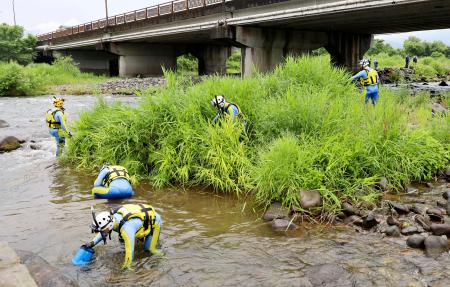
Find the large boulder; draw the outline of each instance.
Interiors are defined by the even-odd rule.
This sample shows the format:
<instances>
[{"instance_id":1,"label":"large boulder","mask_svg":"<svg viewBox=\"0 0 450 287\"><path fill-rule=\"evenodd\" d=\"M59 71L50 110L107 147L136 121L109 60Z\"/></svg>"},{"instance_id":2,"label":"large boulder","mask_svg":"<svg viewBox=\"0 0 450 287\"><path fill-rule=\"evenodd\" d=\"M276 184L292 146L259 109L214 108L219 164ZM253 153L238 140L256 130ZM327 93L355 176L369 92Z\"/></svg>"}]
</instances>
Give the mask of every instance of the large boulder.
<instances>
[{"instance_id":1,"label":"large boulder","mask_svg":"<svg viewBox=\"0 0 450 287\"><path fill-rule=\"evenodd\" d=\"M21 141L15 137L13 136L9 136L5 138L0 142L0 153L3 152L7 152L20 148Z\"/></svg>"},{"instance_id":2,"label":"large boulder","mask_svg":"<svg viewBox=\"0 0 450 287\"><path fill-rule=\"evenodd\" d=\"M263 218L265 221L271 221L275 219L288 218L289 216L290 210L287 208L282 206L281 203L275 202L271 204L271 205L267 210L264 215Z\"/></svg>"},{"instance_id":3,"label":"large boulder","mask_svg":"<svg viewBox=\"0 0 450 287\"><path fill-rule=\"evenodd\" d=\"M436 257L447 250L448 248L448 240L446 236L439 236L431 235L426 238L424 242L426 254L427 256Z\"/></svg>"},{"instance_id":4,"label":"large boulder","mask_svg":"<svg viewBox=\"0 0 450 287\"><path fill-rule=\"evenodd\" d=\"M409 247L414 248L420 248L420 249L425 247L424 243L425 239L425 237L421 235L417 234L414 234L408 238L406 242Z\"/></svg>"},{"instance_id":5,"label":"large boulder","mask_svg":"<svg viewBox=\"0 0 450 287\"><path fill-rule=\"evenodd\" d=\"M322 202L322 198L319 192L312 190L303 190L301 191L300 192L300 201L302 208L306 208L305 209L321 206Z\"/></svg>"},{"instance_id":6,"label":"large boulder","mask_svg":"<svg viewBox=\"0 0 450 287\"><path fill-rule=\"evenodd\" d=\"M447 110L445 107L438 103L433 103L432 106L432 113L435 114L444 114L448 111Z\"/></svg>"},{"instance_id":7,"label":"large boulder","mask_svg":"<svg viewBox=\"0 0 450 287\"><path fill-rule=\"evenodd\" d=\"M9 126L9 124L5 121L0 119L0 128L10 127Z\"/></svg>"},{"instance_id":8,"label":"large boulder","mask_svg":"<svg viewBox=\"0 0 450 287\"><path fill-rule=\"evenodd\" d=\"M450 236L450 224L446 223L447 224L438 224L433 223L430 227L431 231L433 234L438 236L445 235Z\"/></svg>"}]
</instances>

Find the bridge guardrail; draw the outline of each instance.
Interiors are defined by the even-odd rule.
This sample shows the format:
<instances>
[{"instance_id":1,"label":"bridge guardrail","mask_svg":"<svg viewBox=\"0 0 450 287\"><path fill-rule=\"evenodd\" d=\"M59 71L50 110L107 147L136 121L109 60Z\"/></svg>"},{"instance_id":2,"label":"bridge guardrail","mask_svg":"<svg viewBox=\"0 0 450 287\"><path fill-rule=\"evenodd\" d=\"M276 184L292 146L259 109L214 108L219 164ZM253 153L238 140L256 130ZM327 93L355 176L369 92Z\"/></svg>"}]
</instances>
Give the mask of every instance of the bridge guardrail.
<instances>
[{"instance_id":1,"label":"bridge guardrail","mask_svg":"<svg viewBox=\"0 0 450 287\"><path fill-rule=\"evenodd\" d=\"M117 15L110 17L97 20L74 26L61 29L47 33L38 35L37 37L39 41L45 41L57 38L78 34L94 30L103 29L109 26L115 26L137 21L173 14L201 8L203 7L220 4L231 0L176 0L170 2L164 3L133 11Z\"/></svg>"}]
</instances>

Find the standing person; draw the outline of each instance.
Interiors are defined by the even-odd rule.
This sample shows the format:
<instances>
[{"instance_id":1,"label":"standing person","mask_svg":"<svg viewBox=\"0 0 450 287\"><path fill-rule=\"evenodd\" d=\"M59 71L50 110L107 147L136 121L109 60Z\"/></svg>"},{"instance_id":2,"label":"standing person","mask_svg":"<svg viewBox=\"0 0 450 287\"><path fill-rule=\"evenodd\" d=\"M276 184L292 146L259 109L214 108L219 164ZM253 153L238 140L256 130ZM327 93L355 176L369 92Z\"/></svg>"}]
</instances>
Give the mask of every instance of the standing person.
<instances>
[{"instance_id":1,"label":"standing person","mask_svg":"<svg viewBox=\"0 0 450 287\"><path fill-rule=\"evenodd\" d=\"M377 59L375 59L374 62L374 69L378 69L378 64L379 64Z\"/></svg>"},{"instance_id":2,"label":"standing person","mask_svg":"<svg viewBox=\"0 0 450 287\"><path fill-rule=\"evenodd\" d=\"M405 60L405 68L409 68L410 59L409 55L406 55Z\"/></svg>"},{"instance_id":3,"label":"standing person","mask_svg":"<svg viewBox=\"0 0 450 287\"><path fill-rule=\"evenodd\" d=\"M413 59L413 63L416 64L417 64L418 59L417 56L414 56Z\"/></svg>"},{"instance_id":4,"label":"standing person","mask_svg":"<svg viewBox=\"0 0 450 287\"><path fill-rule=\"evenodd\" d=\"M111 235L112 231L119 233L119 240L125 243L125 256L122 268L126 269L130 268L134 257L135 243L136 239L143 239L144 243L144 250L149 251L153 254L159 256L164 255L163 252L157 249L157 245L163 225L162 218L151 205L145 204L125 204L118 209L110 211L103 211L96 215L91 207L93 221L91 228L92 232L97 233L93 240L81 246L80 250L91 250L93 254L92 248L102 241L106 244L107 238L111 239ZM79 253L73 258L72 262L77 265L83 264L88 262L83 262L84 258L78 258Z\"/></svg>"},{"instance_id":5,"label":"standing person","mask_svg":"<svg viewBox=\"0 0 450 287\"><path fill-rule=\"evenodd\" d=\"M133 196L134 194L130 181L130 177L127 169L122 166L117 166L111 165L107 163L100 168L100 172L97 178L94 183L94 187L91 191L95 198L109 199L116 198L127 198Z\"/></svg>"},{"instance_id":6,"label":"standing person","mask_svg":"<svg viewBox=\"0 0 450 287\"><path fill-rule=\"evenodd\" d=\"M243 116L241 115L239 107L235 104L226 102L224 97L221 95L215 95L211 102L212 106L217 108L218 110L216 117L214 119L214 123L217 123L219 119L224 118L235 120L239 117Z\"/></svg>"},{"instance_id":7,"label":"standing person","mask_svg":"<svg viewBox=\"0 0 450 287\"><path fill-rule=\"evenodd\" d=\"M366 87L366 92L365 103L367 106L369 98L374 106L375 106L378 100L379 96L378 92L379 88L379 79L378 74L376 70L370 68L366 59L362 59L359 63L361 71L359 72L351 78L353 81L360 80L362 84Z\"/></svg>"},{"instance_id":8,"label":"standing person","mask_svg":"<svg viewBox=\"0 0 450 287\"><path fill-rule=\"evenodd\" d=\"M65 110L63 106L64 104L64 99L60 98L53 97L53 104L54 108L50 109L46 112L46 121L50 135L54 137L56 142L56 156L57 158L61 156L64 148L67 137L71 137L72 135L67 128Z\"/></svg>"}]
</instances>

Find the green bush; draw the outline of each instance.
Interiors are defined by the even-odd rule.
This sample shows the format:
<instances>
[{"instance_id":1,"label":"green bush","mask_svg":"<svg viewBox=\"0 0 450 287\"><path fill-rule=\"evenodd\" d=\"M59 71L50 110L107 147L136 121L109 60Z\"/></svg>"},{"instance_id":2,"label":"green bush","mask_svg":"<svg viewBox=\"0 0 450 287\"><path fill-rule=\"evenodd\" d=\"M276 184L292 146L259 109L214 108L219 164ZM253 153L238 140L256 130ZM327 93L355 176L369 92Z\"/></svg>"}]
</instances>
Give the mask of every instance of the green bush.
<instances>
[{"instance_id":1,"label":"green bush","mask_svg":"<svg viewBox=\"0 0 450 287\"><path fill-rule=\"evenodd\" d=\"M316 189L323 195L325 208L332 211L338 209L342 200L354 202L376 200L379 194L375 187L376 180L381 176L387 177L393 189L399 189L411 180L426 180L449 163L448 118L431 117L429 103L422 98L412 100L391 91L382 89L379 104L375 107L364 105L364 93L356 89L349 79L350 75L344 70L331 67L327 56L319 57L288 58L284 64L271 73L240 79L229 77L210 77L195 85L177 74L166 72L167 88L143 95L140 105L134 108L115 103L110 105L100 101L93 111L82 114L75 126L76 133L68 145L67 160L80 168L94 170L105 161L125 165L133 173L157 186L174 184L211 186L219 192L245 193L253 191L257 200L264 205L276 200L288 206L298 206L300 189ZM216 112L209 104L212 96L219 93L223 94L227 100L238 104L250 124L250 133L246 134L241 123L223 122L218 126L211 124ZM409 124L416 123L413 130Z\"/></svg>"}]
</instances>

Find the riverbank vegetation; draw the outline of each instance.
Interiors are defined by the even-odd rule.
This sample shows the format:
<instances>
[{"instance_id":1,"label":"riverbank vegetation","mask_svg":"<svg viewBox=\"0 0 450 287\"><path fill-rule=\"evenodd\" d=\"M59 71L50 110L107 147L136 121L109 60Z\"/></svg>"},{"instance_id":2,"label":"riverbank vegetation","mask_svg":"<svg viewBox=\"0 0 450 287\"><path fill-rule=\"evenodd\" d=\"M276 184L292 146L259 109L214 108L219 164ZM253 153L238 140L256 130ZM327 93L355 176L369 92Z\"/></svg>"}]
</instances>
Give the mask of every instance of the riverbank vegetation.
<instances>
[{"instance_id":1,"label":"riverbank vegetation","mask_svg":"<svg viewBox=\"0 0 450 287\"><path fill-rule=\"evenodd\" d=\"M101 99L92 111L83 113L74 126L74 137L69 141L66 160L79 168L94 171L105 162L124 165L141 180L148 180L157 187L173 184L211 186L219 192L240 194L252 193L262 205L277 200L290 207L299 206L299 191L303 189L319 190L324 199L324 206L329 210L337 210L342 202L375 201L380 194L375 184L382 175L387 178L392 189L401 191L405 184L413 180L429 180L449 163L450 131L449 117L432 117L428 96L424 94L412 98L405 92L397 93L383 89L378 107L364 106L363 95L349 80L349 73L330 65L327 57L306 57L300 59L288 58L286 63L271 73L242 79L230 77L209 77L195 85L187 78L170 72L166 73L167 87L143 94L139 107L131 107L118 103L108 105ZM244 132L242 123L222 122L220 126L211 124L216 112L209 104L214 94L222 94L230 101L239 104L249 124L248 133Z\"/></svg>"}]
</instances>

